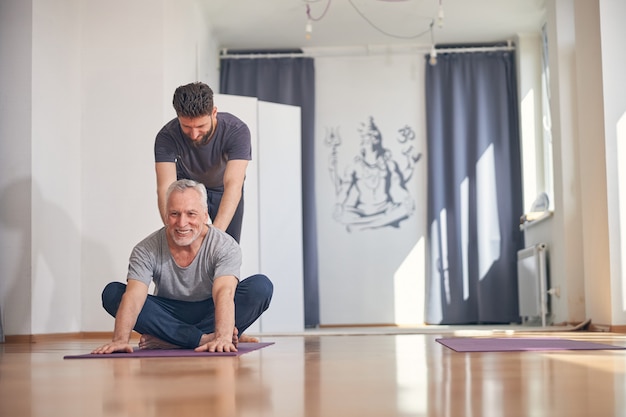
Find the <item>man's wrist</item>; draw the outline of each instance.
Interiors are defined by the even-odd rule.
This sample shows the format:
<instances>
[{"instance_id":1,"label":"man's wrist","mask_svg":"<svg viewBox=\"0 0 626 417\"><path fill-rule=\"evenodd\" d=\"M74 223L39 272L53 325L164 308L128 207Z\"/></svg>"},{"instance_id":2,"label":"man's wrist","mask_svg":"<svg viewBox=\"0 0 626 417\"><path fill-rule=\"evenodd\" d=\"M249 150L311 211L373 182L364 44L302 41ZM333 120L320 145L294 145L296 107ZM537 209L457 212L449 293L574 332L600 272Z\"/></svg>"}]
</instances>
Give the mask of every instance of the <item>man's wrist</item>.
<instances>
[{"instance_id":1,"label":"man's wrist","mask_svg":"<svg viewBox=\"0 0 626 417\"><path fill-rule=\"evenodd\" d=\"M114 334L113 338L112 339L112 343L129 344L130 342L130 336L127 337L123 336L118 336Z\"/></svg>"}]
</instances>

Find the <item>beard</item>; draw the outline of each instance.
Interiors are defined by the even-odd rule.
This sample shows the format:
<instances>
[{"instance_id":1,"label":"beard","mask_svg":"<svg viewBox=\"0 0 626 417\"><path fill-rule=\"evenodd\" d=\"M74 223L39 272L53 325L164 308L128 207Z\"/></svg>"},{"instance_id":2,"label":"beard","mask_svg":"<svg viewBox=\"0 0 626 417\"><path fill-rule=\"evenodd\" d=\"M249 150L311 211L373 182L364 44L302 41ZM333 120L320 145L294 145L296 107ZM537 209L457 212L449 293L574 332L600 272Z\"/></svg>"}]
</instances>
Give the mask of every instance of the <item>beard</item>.
<instances>
[{"instance_id":1,"label":"beard","mask_svg":"<svg viewBox=\"0 0 626 417\"><path fill-rule=\"evenodd\" d=\"M216 124L213 123L213 119L211 119L211 127L209 131L198 140L193 140L192 138L192 142L195 147L200 147L205 145L209 142L215 131Z\"/></svg>"},{"instance_id":2,"label":"beard","mask_svg":"<svg viewBox=\"0 0 626 417\"><path fill-rule=\"evenodd\" d=\"M188 232L181 235L177 233L177 228L173 227L169 231L170 236L175 244L178 246L188 246L196 240L200 235L202 231L202 228L195 229L193 228Z\"/></svg>"},{"instance_id":3,"label":"beard","mask_svg":"<svg viewBox=\"0 0 626 417\"><path fill-rule=\"evenodd\" d=\"M213 133L213 130L212 130L208 132L200 139L198 140L192 140L193 145L196 147L200 147L205 145L209 142L211 137Z\"/></svg>"}]
</instances>

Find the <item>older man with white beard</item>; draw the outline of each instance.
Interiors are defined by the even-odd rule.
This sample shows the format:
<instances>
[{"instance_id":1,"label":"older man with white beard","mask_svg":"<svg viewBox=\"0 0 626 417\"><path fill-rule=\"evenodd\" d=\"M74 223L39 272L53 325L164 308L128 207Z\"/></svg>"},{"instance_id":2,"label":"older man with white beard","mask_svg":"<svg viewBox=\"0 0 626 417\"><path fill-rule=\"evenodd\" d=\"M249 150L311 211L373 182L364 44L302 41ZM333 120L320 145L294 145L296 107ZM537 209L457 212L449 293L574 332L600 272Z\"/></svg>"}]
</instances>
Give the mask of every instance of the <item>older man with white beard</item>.
<instances>
[{"instance_id":1,"label":"older man with white beard","mask_svg":"<svg viewBox=\"0 0 626 417\"><path fill-rule=\"evenodd\" d=\"M239 245L230 235L207 223L209 219L205 186L191 180L178 180L167 189L166 225L137 244L131 253L126 284L114 282L107 285L102 294L103 307L115 318L114 334L111 342L96 349L92 353L132 352L130 341L132 329L141 334L139 349L193 348L197 351L222 352L235 352L241 335L269 306L273 292L273 285L265 275L259 274L240 280L241 252ZM149 286L153 282L155 286L154 295L149 295Z\"/></svg>"}]
</instances>

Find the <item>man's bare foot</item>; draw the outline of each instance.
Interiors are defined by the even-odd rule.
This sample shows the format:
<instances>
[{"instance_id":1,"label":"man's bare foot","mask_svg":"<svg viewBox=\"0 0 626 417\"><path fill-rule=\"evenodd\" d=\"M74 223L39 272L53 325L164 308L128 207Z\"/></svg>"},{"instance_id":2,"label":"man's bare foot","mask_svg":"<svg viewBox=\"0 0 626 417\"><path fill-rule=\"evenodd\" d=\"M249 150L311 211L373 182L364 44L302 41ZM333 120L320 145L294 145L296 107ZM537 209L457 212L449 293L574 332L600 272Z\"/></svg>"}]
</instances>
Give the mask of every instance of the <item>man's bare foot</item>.
<instances>
[{"instance_id":1,"label":"man's bare foot","mask_svg":"<svg viewBox=\"0 0 626 417\"><path fill-rule=\"evenodd\" d=\"M154 336L147 334L143 334L140 338L139 344L139 348L148 350L155 349L180 349L181 347L162 340Z\"/></svg>"},{"instance_id":2,"label":"man's bare foot","mask_svg":"<svg viewBox=\"0 0 626 417\"><path fill-rule=\"evenodd\" d=\"M259 339L255 337L244 335L246 334L242 334L239 338L239 342L244 343L258 343L259 341Z\"/></svg>"},{"instance_id":3,"label":"man's bare foot","mask_svg":"<svg viewBox=\"0 0 626 417\"><path fill-rule=\"evenodd\" d=\"M233 342L236 346L238 342L239 343L258 343L260 339L253 337L242 334L238 337L238 330L239 329L235 328L233 334Z\"/></svg>"}]
</instances>

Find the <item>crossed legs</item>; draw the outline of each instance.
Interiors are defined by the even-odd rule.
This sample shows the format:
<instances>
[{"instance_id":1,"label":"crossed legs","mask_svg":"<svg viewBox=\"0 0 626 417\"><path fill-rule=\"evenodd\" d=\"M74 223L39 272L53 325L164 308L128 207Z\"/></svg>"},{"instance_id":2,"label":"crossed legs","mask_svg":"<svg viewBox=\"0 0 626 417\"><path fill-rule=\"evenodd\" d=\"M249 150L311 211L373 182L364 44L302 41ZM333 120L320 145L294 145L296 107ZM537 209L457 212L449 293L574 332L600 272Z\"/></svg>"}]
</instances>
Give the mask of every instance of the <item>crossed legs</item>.
<instances>
[{"instance_id":1,"label":"crossed legs","mask_svg":"<svg viewBox=\"0 0 626 417\"><path fill-rule=\"evenodd\" d=\"M215 329L215 309L212 299L195 302L191 302L168 299L149 294L133 329L142 335L141 346L146 349L179 347L188 348L199 347L202 336L213 333ZM244 332L269 306L273 292L273 286L271 282L265 275L257 274L240 281L235 292L235 331L233 335L234 340ZM107 285L102 294L103 306L108 313L115 317L127 285L119 282L112 282Z\"/></svg>"}]
</instances>

